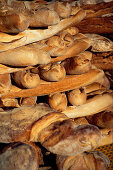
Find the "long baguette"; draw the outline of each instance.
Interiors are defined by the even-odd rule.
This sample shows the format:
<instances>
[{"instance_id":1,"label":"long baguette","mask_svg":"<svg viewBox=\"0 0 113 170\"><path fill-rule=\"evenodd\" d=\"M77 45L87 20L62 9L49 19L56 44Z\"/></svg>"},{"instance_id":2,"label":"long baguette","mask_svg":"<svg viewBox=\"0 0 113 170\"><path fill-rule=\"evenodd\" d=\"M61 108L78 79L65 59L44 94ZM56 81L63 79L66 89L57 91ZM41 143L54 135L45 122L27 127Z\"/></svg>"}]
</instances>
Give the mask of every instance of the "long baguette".
<instances>
[{"instance_id":1,"label":"long baguette","mask_svg":"<svg viewBox=\"0 0 113 170\"><path fill-rule=\"evenodd\" d=\"M13 66L26 66L40 64L48 64L51 60L51 58L49 54L48 53L38 49L39 48L35 49L34 47L23 46L18 48L13 49L3 52L0 53L0 63Z\"/></svg>"},{"instance_id":2,"label":"long baguette","mask_svg":"<svg viewBox=\"0 0 113 170\"><path fill-rule=\"evenodd\" d=\"M105 94L99 95L97 95L92 98L88 100L87 101L86 103L77 107L75 106L70 106L66 108L67 109L62 112L70 118L74 118L86 116L92 115L100 112L113 105L113 95L108 93Z\"/></svg>"},{"instance_id":3,"label":"long baguette","mask_svg":"<svg viewBox=\"0 0 113 170\"><path fill-rule=\"evenodd\" d=\"M70 26L75 25L81 21L86 15L86 13L85 11L81 9L77 14L68 18L62 20L57 24L53 26L49 26L48 29L43 30L39 29L41 30L25 30L25 31L20 33L16 35L9 35L4 33L0 33L0 52L15 48L21 46L32 43L38 41L48 38L52 36L69 27ZM7 41L7 43L4 42ZM6 38L3 38L4 37Z\"/></svg>"},{"instance_id":4,"label":"long baguette","mask_svg":"<svg viewBox=\"0 0 113 170\"><path fill-rule=\"evenodd\" d=\"M64 53L64 55L56 57L57 58L53 58L52 57L51 62L56 62L64 60L67 58L70 58L75 56L82 52L83 52L90 47L90 42L87 38L84 38L76 40L74 44L66 49Z\"/></svg>"},{"instance_id":5,"label":"long baguette","mask_svg":"<svg viewBox=\"0 0 113 170\"><path fill-rule=\"evenodd\" d=\"M91 70L87 73L80 75L71 75L67 76L62 80L58 82L52 82L42 81L42 83L40 85L33 89L20 89L14 90L12 89L7 95L3 96L4 98L15 97L25 97L36 96L40 96L47 95L51 93L61 92L71 90L73 89L82 87L97 81L103 77L104 76L104 72L102 70L94 69L95 70Z\"/></svg>"}]
</instances>

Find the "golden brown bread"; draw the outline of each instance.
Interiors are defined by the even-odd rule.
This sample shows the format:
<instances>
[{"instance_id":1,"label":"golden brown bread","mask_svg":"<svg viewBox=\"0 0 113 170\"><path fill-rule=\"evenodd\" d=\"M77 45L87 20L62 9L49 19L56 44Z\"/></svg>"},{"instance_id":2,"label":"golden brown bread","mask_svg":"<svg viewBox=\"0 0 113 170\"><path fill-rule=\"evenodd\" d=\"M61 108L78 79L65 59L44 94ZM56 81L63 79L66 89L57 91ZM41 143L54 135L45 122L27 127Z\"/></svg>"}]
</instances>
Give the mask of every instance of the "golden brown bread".
<instances>
[{"instance_id":1,"label":"golden brown bread","mask_svg":"<svg viewBox=\"0 0 113 170\"><path fill-rule=\"evenodd\" d=\"M11 73L23 70L31 69L33 67L31 66L20 68L16 67L18 68L8 66L1 64L0 65L0 74L4 74Z\"/></svg>"},{"instance_id":2,"label":"golden brown bread","mask_svg":"<svg viewBox=\"0 0 113 170\"><path fill-rule=\"evenodd\" d=\"M0 74L0 98L2 94L3 95L4 95L8 93L11 88L11 79L10 74Z\"/></svg>"},{"instance_id":3,"label":"golden brown bread","mask_svg":"<svg viewBox=\"0 0 113 170\"><path fill-rule=\"evenodd\" d=\"M76 106L80 105L85 104L87 99L87 95L84 89L82 88L80 89L75 89L71 91L67 92L68 100L71 105Z\"/></svg>"},{"instance_id":4,"label":"golden brown bread","mask_svg":"<svg viewBox=\"0 0 113 170\"><path fill-rule=\"evenodd\" d=\"M0 107L7 107L5 108L12 107L19 107L19 104L17 99L15 98L9 98L1 99L0 97Z\"/></svg>"},{"instance_id":5,"label":"golden brown bread","mask_svg":"<svg viewBox=\"0 0 113 170\"><path fill-rule=\"evenodd\" d=\"M89 51L85 51L75 56L65 60L64 60L63 64L64 62L64 67L65 67L67 75L68 74L82 74L87 72L91 69L91 65L92 53L89 52Z\"/></svg>"},{"instance_id":6,"label":"golden brown bread","mask_svg":"<svg viewBox=\"0 0 113 170\"><path fill-rule=\"evenodd\" d=\"M73 44L62 51L63 53L64 54L55 58L52 58L50 62L56 62L64 60L67 58L70 58L75 56L82 52L83 52L90 47L90 41L86 38L81 39L75 40Z\"/></svg>"},{"instance_id":7,"label":"golden brown bread","mask_svg":"<svg viewBox=\"0 0 113 170\"><path fill-rule=\"evenodd\" d=\"M20 14L20 12L10 8L6 9L4 9L0 11L0 30L1 32L12 33L17 33L23 31L28 28L30 22L29 21L28 19L27 21L27 15L24 14L26 13L21 12Z\"/></svg>"},{"instance_id":8,"label":"golden brown bread","mask_svg":"<svg viewBox=\"0 0 113 170\"><path fill-rule=\"evenodd\" d=\"M31 96L33 97L28 97L20 98L19 104L22 106L34 106L35 105L37 100L37 96Z\"/></svg>"},{"instance_id":9,"label":"golden brown bread","mask_svg":"<svg viewBox=\"0 0 113 170\"><path fill-rule=\"evenodd\" d=\"M17 85L18 86L21 88L28 88L28 89L37 87L40 83L40 78L38 74L31 73L30 70L22 70L24 71L19 71L12 74L12 77L14 81Z\"/></svg>"},{"instance_id":10,"label":"golden brown bread","mask_svg":"<svg viewBox=\"0 0 113 170\"><path fill-rule=\"evenodd\" d=\"M49 106L55 110L60 111L62 111L66 109L68 101L67 100L66 94L62 92L63 93L59 92L61 93L50 94L48 97L48 100Z\"/></svg>"},{"instance_id":11,"label":"golden brown bread","mask_svg":"<svg viewBox=\"0 0 113 170\"><path fill-rule=\"evenodd\" d=\"M3 33L0 33L0 52L5 51L11 49L13 49L17 47L24 46L24 45L39 41L50 37L69 27L75 25L79 22L84 18L86 14L84 10L80 10L76 15L72 16L71 16L68 18L61 20L58 24L51 26L48 27L48 29L40 30L42 29L36 30L25 30L25 31L20 33L16 35L11 35ZM11 41L14 40L16 41ZM5 43L6 42L8 43Z\"/></svg>"},{"instance_id":12,"label":"golden brown bread","mask_svg":"<svg viewBox=\"0 0 113 170\"><path fill-rule=\"evenodd\" d=\"M58 170L92 170L90 169L97 170L107 170L110 164L110 160L109 159L104 153L97 151L93 151L91 152L85 152L76 156L71 156L67 157L59 155L57 155L56 160L56 162Z\"/></svg>"},{"instance_id":13,"label":"golden brown bread","mask_svg":"<svg viewBox=\"0 0 113 170\"><path fill-rule=\"evenodd\" d=\"M0 155L0 169L3 170L5 169L10 170L14 169L23 170L29 170L27 169L33 170L37 170L39 167L41 156L41 149L40 151L39 147L32 143L24 143L18 142L20 143L13 143L8 145L3 148L2 153Z\"/></svg>"},{"instance_id":14,"label":"golden brown bread","mask_svg":"<svg viewBox=\"0 0 113 170\"><path fill-rule=\"evenodd\" d=\"M45 65L39 67L39 74L42 79L53 82L59 81L63 80L66 76L66 72L64 66L59 63L55 63L51 64Z\"/></svg>"},{"instance_id":15,"label":"golden brown bread","mask_svg":"<svg viewBox=\"0 0 113 170\"><path fill-rule=\"evenodd\" d=\"M51 58L49 54L48 53L38 49L38 48L36 49L32 47L24 46L22 47L21 47L10 50L3 52L0 53L0 63L13 66L26 66L40 64L48 64L51 60Z\"/></svg>"},{"instance_id":16,"label":"golden brown bread","mask_svg":"<svg viewBox=\"0 0 113 170\"><path fill-rule=\"evenodd\" d=\"M15 97L23 97L38 96L49 95L47 94L53 93L66 91L85 86L94 82L96 82L104 76L104 72L101 70L96 69L92 69L87 73L80 75L68 75L62 80L58 82L53 82L41 81L41 84L35 88L33 89L24 89L14 88L14 85L12 88L8 94L9 95L4 96L4 98Z\"/></svg>"},{"instance_id":17,"label":"golden brown bread","mask_svg":"<svg viewBox=\"0 0 113 170\"><path fill-rule=\"evenodd\" d=\"M104 94L100 94L96 95L93 97L87 100L86 103L77 107L75 106L69 106L61 113L63 113L69 117L71 118L75 118L79 117L92 115L100 112L103 111L108 108L112 106L113 106L113 94L111 93L106 93Z\"/></svg>"}]
</instances>

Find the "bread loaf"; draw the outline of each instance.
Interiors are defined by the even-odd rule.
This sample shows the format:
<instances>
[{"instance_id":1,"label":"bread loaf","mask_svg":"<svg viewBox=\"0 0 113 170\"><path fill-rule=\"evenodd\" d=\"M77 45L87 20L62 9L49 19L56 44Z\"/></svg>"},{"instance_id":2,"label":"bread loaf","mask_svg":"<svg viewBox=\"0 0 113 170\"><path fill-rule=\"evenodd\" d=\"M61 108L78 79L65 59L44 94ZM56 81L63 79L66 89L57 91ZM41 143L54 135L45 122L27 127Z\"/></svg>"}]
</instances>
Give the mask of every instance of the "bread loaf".
<instances>
[{"instance_id":1,"label":"bread loaf","mask_svg":"<svg viewBox=\"0 0 113 170\"><path fill-rule=\"evenodd\" d=\"M29 170L27 169L33 170L37 170L39 167L39 165L41 157L41 150L34 144L30 143L26 144L28 143L24 143L18 142L20 143L13 143L9 145L8 145L3 149L1 154L0 155L0 168L1 170L5 169L10 170L14 169L23 170Z\"/></svg>"},{"instance_id":2,"label":"bread loaf","mask_svg":"<svg viewBox=\"0 0 113 170\"><path fill-rule=\"evenodd\" d=\"M97 95L92 98L88 100L87 101L86 103L77 107L75 106L69 106L62 112L66 115L71 118L75 118L79 117L92 115L100 112L103 111L113 105L113 98L112 94L107 93L105 94Z\"/></svg>"},{"instance_id":3,"label":"bread loaf","mask_svg":"<svg viewBox=\"0 0 113 170\"><path fill-rule=\"evenodd\" d=\"M38 96L49 95L47 94L61 92L70 90L78 88L85 86L94 82L96 82L104 76L104 72L102 70L94 69L87 73L80 75L74 75L70 76L68 74L63 80L56 82L52 82L42 81L40 85L33 89L21 89L12 87L11 91L5 96L4 97L4 98L13 97L23 97Z\"/></svg>"},{"instance_id":4,"label":"bread loaf","mask_svg":"<svg viewBox=\"0 0 113 170\"><path fill-rule=\"evenodd\" d=\"M59 170L83 170L81 169L86 170L91 169L95 170L99 170L104 169L102 170L107 170L110 164L110 160L109 159L104 153L98 151L92 152L87 153L89 152L87 152L80 154L76 156L72 156L66 157L58 155L56 158L56 162L58 169Z\"/></svg>"},{"instance_id":5,"label":"bread loaf","mask_svg":"<svg viewBox=\"0 0 113 170\"><path fill-rule=\"evenodd\" d=\"M40 64L48 64L51 60L51 58L49 54L48 53L41 50L25 46L17 48L16 48L12 50L10 50L3 52L0 53L0 63L12 66L26 66Z\"/></svg>"},{"instance_id":6,"label":"bread loaf","mask_svg":"<svg viewBox=\"0 0 113 170\"><path fill-rule=\"evenodd\" d=\"M70 26L75 25L79 22L84 18L86 14L84 10L80 10L77 14L68 18L61 20L58 24L48 27L48 29L40 30L42 29L36 30L25 30L25 31L20 33L16 35L9 35L4 33L0 33L0 52L5 51L11 49L13 49L17 47L24 46L24 45L39 41L50 37L69 27ZM16 40L17 41L12 41L12 40ZM7 42L7 43L4 42L8 41Z\"/></svg>"},{"instance_id":7,"label":"bread loaf","mask_svg":"<svg viewBox=\"0 0 113 170\"><path fill-rule=\"evenodd\" d=\"M22 70L24 71L19 71L12 74L12 77L15 82L19 87L24 88L29 88L27 89L32 88L33 88L37 87L40 83L40 78L38 74L31 73L30 70Z\"/></svg>"},{"instance_id":8,"label":"bread loaf","mask_svg":"<svg viewBox=\"0 0 113 170\"><path fill-rule=\"evenodd\" d=\"M51 152L56 154L69 155L74 155L89 150L96 148L99 144L101 138L101 134L99 129L95 126L91 125L82 125L78 126L78 124L76 125L73 121L63 114L59 112L55 112L47 106L43 104L44 105L40 104L39 105L28 107L20 107L9 111L3 112L0 113L0 127L1 125L0 131L1 135L0 138L0 142L5 142L5 143L21 141L26 141L39 142L47 149ZM69 144L72 143L71 145Z\"/></svg>"}]
</instances>

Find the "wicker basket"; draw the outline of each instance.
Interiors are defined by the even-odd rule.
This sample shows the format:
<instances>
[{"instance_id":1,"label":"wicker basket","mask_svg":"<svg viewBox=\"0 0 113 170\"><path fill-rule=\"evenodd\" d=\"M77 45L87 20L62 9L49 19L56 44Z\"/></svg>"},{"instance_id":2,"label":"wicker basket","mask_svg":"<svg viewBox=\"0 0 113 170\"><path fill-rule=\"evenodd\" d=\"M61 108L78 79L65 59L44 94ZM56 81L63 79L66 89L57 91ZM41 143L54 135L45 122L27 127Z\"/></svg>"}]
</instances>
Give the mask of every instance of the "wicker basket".
<instances>
[{"instance_id":1,"label":"wicker basket","mask_svg":"<svg viewBox=\"0 0 113 170\"><path fill-rule=\"evenodd\" d=\"M100 151L102 152L106 155L106 157L107 155L110 160L110 165L108 170L113 170L113 144L109 144L111 145L107 145L100 147L97 148L96 151Z\"/></svg>"}]
</instances>

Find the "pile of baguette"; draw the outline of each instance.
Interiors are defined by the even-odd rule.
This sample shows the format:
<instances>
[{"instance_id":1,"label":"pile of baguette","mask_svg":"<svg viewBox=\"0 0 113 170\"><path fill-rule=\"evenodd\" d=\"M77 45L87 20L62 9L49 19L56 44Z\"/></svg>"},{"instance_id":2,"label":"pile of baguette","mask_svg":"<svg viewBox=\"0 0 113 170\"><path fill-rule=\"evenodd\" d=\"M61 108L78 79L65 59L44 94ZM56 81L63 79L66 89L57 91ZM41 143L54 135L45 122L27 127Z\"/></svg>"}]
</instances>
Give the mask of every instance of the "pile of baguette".
<instances>
[{"instance_id":1,"label":"pile of baguette","mask_svg":"<svg viewBox=\"0 0 113 170\"><path fill-rule=\"evenodd\" d=\"M5 0L0 2L0 170L55 170L107 170L110 165L110 160L105 154L99 151L94 150L101 146L108 145L113 143L113 91L109 80L103 69L98 67L94 62L95 50L103 49L103 45L96 45L102 43L99 35L93 34L94 35L80 33L77 27L87 16L88 12L79 5L73 1L51 1L49 2L42 0L27 1ZM113 41L104 39L109 43L109 52L113 51ZM96 36L96 44L95 46L94 40ZM96 51L101 53L104 51Z\"/></svg>"}]
</instances>

